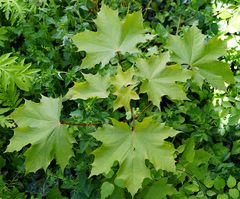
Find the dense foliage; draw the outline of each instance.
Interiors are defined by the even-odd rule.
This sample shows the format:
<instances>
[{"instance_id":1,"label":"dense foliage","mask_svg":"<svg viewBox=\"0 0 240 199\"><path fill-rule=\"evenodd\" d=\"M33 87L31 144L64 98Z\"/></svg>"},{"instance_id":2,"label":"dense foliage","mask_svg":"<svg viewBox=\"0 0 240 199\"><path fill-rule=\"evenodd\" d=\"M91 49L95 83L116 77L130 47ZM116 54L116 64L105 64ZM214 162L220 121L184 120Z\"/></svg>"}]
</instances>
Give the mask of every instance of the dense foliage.
<instances>
[{"instance_id":1,"label":"dense foliage","mask_svg":"<svg viewBox=\"0 0 240 199\"><path fill-rule=\"evenodd\" d=\"M73 198L118 198L171 199L200 198L235 199L240 198L240 132L240 100L239 96L240 82L239 74L240 60L239 52L240 48L240 10L238 0L218 0L206 1L202 0L152 1L138 0L134 1L120 0L95 1L91 0L23 0L0 0L0 145L0 198Z\"/></svg>"}]
</instances>

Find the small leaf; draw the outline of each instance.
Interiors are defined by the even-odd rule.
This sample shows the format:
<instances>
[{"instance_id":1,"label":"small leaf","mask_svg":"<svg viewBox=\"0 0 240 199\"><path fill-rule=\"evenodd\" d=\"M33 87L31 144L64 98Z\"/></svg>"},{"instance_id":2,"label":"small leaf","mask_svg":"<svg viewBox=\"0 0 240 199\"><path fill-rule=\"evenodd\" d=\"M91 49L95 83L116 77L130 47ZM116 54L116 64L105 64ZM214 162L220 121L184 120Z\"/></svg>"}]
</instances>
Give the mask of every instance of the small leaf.
<instances>
[{"instance_id":1,"label":"small leaf","mask_svg":"<svg viewBox=\"0 0 240 199\"><path fill-rule=\"evenodd\" d=\"M101 199L105 199L106 198L112 194L114 190L114 185L113 184L108 182L104 182L101 187Z\"/></svg>"},{"instance_id":2,"label":"small leaf","mask_svg":"<svg viewBox=\"0 0 240 199\"><path fill-rule=\"evenodd\" d=\"M57 187L55 187L51 189L48 193L46 199L57 199L55 198L59 199L63 199L66 198L62 196L61 193Z\"/></svg>"},{"instance_id":3,"label":"small leaf","mask_svg":"<svg viewBox=\"0 0 240 199\"><path fill-rule=\"evenodd\" d=\"M212 196L216 195L216 193L214 191L210 190L208 190L207 193L207 195L211 197Z\"/></svg>"},{"instance_id":4,"label":"small leaf","mask_svg":"<svg viewBox=\"0 0 240 199\"><path fill-rule=\"evenodd\" d=\"M214 181L214 187L218 190L223 190L225 186L225 180L219 176L217 176Z\"/></svg>"},{"instance_id":5,"label":"small leaf","mask_svg":"<svg viewBox=\"0 0 240 199\"><path fill-rule=\"evenodd\" d=\"M229 198L227 194L218 194L217 199L228 199Z\"/></svg>"},{"instance_id":6,"label":"small leaf","mask_svg":"<svg viewBox=\"0 0 240 199\"><path fill-rule=\"evenodd\" d=\"M230 189L229 191L229 195L234 199L238 199L239 197L239 191L236 189Z\"/></svg>"},{"instance_id":7,"label":"small leaf","mask_svg":"<svg viewBox=\"0 0 240 199\"><path fill-rule=\"evenodd\" d=\"M138 100L139 98L138 94L133 90L134 86L129 86L127 87L117 88L117 89L113 94L117 96L116 100L114 101L113 106L114 110L115 110L121 107L124 107L126 111L129 111L130 109L130 102L133 98L133 100Z\"/></svg>"},{"instance_id":8,"label":"small leaf","mask_svg":"<svg viewBox=\"0 0 240 199\"><path fill-rule=\"evenodd\" d=\"M227 181L227 185L229 188L233 188L236 184L236 179L232 176L230 175Z\"/></svg>"},{"instance_id":9,"label":"small leaf","mask_svg":"<svg viewBox=\"0 0 240 199\"><path fill-rule=\"evenodd\" d=\"M176 189L174 188L172 184L168 184L167 182L167 178L161 178L159 181L155 182L151 186L148 190L146 194L145 196L144 194L144 199L166 199L167 197L172 195L178 193Z\"/></svg>"},{"instance_id":10,"label":"small leaf","mask_svg":"<svg viewBox=\"0 0 240 199\"><path fill-rule=\"evenodd\" d=\"M86 100L86 99L95 97L100 98L107 98L109 94L109 93L107 90L109 86L108 82L108 78L104 77L103 77L99 74L94 75L90 74L85 74L84 76L86 80L85 82L75 83L73 87L69 89L69 90L66 96L64 97L67 99L75 100L76 99L82 99Z\"/></svg>"},{"instance_id":11,"label":"small leaf","mask_svg":"<svg viewBox=\"0 0 240 199\"><path fill-rule=\"evenodd\" d=\"M200 191L199 190L199 187L197 185L193 184L189 184L189 185L184 186L184 190L185 189L193 193L196 192Z\"/></svg>"}]
</instances>

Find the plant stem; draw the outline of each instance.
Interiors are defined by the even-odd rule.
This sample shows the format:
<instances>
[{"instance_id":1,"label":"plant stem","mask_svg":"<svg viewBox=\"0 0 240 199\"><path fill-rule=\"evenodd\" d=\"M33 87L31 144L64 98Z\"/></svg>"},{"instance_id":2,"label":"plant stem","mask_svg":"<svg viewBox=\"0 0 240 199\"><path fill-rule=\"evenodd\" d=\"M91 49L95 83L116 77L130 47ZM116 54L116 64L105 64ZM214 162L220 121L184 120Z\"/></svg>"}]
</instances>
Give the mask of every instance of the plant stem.
<instances>
[{"instance_id":1,"label":"plant stem","mask_svg":"<svg viewBox=\"0 0 240 199\"><path fill-rule=\"evenodd\" d=\"M176 35L178 34L181 23L181 16L180 14L177 26L176 32L175 36Z\"/></svg>"},{"instance_id":2,"label":"plant stem","mask_svg":"<svg viewBox=\"0 0 240 199\"><path fill-rule=\"evenodd\" d=\"M131 106L130 110L131 108L132 121L132 131L136 130L135 129L135 118L133 108Z\"/></svg>"},{"instance_id":3,"label":"plant stem","mask_svg":"<svg viewBox=\"0 0 240 199\"><path fill-rule=\"evenodd\" d=\"M99 123L97 124L98 123L93 124L95 123L80 123L78 124L69 122L61 121L59 122L62 124L76 126L98 126L102 125Z\"/></svg>"},{"instance_id":4,"label":"plant stem","mask_svg":"<svg viewBox=\"0 0 240 199\"><path fill-rule=\"evenodd\" d=\"M118 61L119 59L119 63L122 67L122 61L121 60L120 53L121 52L117 51Z\"/></svg>"},{"instance_id":5,"label":"plant stem","mask_svg":"<svg viewBox=\"0 0 240 199\"><path fill-rule=\"evenodd\" d=\"M144 107L142 111L140 112L136 118L137 118L145 112L152 104L150 102L148 105Z\"/></svg>"}]
</instances>

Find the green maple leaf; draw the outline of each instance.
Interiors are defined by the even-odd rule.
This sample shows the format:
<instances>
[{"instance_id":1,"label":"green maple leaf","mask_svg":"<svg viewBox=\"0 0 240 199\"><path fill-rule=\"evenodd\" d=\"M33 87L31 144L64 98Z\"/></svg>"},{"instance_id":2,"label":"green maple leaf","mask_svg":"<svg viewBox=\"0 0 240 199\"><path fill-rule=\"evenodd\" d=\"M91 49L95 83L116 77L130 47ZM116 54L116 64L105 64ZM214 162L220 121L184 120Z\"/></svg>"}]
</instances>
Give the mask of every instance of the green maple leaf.
<instances>
[{"instance_id":1,"label":"green maple leaf","mask_svg":"<svg viewBox=\"0 0 240 199\"><path fill-rule=\"evenodd\" d=\"M75 82L74 86L71 88L69 90L65 98L73 100L78 99L82 99L86 100L86 99L94 97L103 98L107 98L109 94L109 93L107 90L109 86L108 79L108 77L103 77L99 74L94 75L90 74L85 74L84 76L86 80L85 82L78 82L80 83Z\"/></svg>"},{"instance_id":2,"label":"green maple leaf","mask_svg":"<svg viewBox=\"0 0 240 199\"><path fill-rule=\"evenodd\" d=\"M96 139L102 142L101 147L95 150L93 153L95 157L92 167L91 176L109 172L115 161L119 162L119 168L115 182L119 181L123 182L124 185L133 196L141 187L142 183L145 178L150 178L150 171L145 164L145 160L148 159L154 166L156 170L161 169L173 172L175 171L174 150L175 152L174 146L165 140L166 138L175 136L179 132L158 122L154 121L150 116L137 124L133 130L125 123L119 122L113 119L112 120L113 125L105 125L92 134Z\"/></svg>"},{"instance_id":3,"label":"green maple leaf","mask_svg":"<svg viewBox=\"0 0 240 199\"><path fill-rule=\"evenodd\" d=\"M130 102L133 98L133 100L138 100L139 98L138 94L133 90L134 86L129 86L127 87L117 88L115 92L113 94L117 96L116 100L114 101L113 106L114 110L119 109L117 108L124 107L126 111L126 112L130 110Z\"/></svg>"},{"instance_id":4,"label":"green maple leaf","mask_svg":"<svg viewBox=\"0 0 240 199\"><path fill-rule=\"evenodd\" d=\"M142 15L140 11L130 14L126 16L125 20L121 21L116 10L113 10L103 4L101 10L98 14L97 18L95 21L97 28L97 32L87 30L84 32L79 33L72 37L73 42L77 46L79 51L86 51L87 55L86 56L82 63L82 67L93 67L97 64L101 62L103 66L107 64L116 54L116 52L127 53L134 53L138 52L136 45L137 43L144 42L150 37L146 35L143 26L143 20Z\"/></svg>"},{"instance_id":5,"label":"green maple leaf","mask_svg":"<svg viewBox=\"0 0 240 199\"><path fill-rule=\"evenodd\" d=\"M189 71L184 70L183 71L179 65L175 65L167 66L166 63L169 62L170 57L168 51L158 56L151 56L148 60L142 59L137 59L136 65L138 70L136 75L142 78L142 84L140 88L140 93L147 93L150 101L152 101L154 105L159 106L162 96L167 95L172 99L178 99L183 100L188 99L179 84L174 83L177 81L184 82L191 77Z\"/></svg>"},{"instance_id":6,"label":"green maple leaf","mask_svg":"<svg viewBox=\"0 0 240 199\"><path fill-rule=\"evenodd\" d=\"M129 111L130 109L130 102L133 98L133 100L138 100L139 98L138 94L137 94L133 89L137 83L137 81L132 79L135 73L134 68L131 68L124 72L123 72L121 67L119 66L118 65L117 72L110 80L110 84L114 85L115 89L116 90L112 93L117 96L116 100L114 101L113 106L114 110L115 110L121 107L124 107L126 111Z\"/></svg>"},{"instance_id":7,"label":"green maple leaf","mask_svg":"<svg viewBox=\"0 0 240 199\"><path fill-rule=\"evenodd\" d=\"M116 75L112 77L111 76L110 83L113 85L118 88L126 87L130 85L136 85L137 81L135 80L133 80L133 76L135 75L135 71L133 67L124 72L123 71L121 67L122 66L118 66Z\"/></svg>"},{"instance_id":8,"label":"green maple leaf","mask_svg":"<svg viewBox=\"0 0 240 199\"><path fill-rule=\"evenodd\" d=\"M233 83L234 81L233 75L227 63L222 62L217 60L220 56L223 56L226 52L227 47L225 42L218 39L214 38L210 40L205 45L205 37L197 27L191 27L183 36L183 38L176 36L171 36L168 43L168 47L172 52L172 61L181 64L188 64L194 72L194 80L201 86L205 78L209 82L216 88L222 90L226 89L224 82Z\"/></svg>"},{"instance_id":9,"label":"green maple leaf","mask_svg":"<svg viewBox=\"0 0 240 199\"><path fill-rule=\"evenodd\" d=\"M61 124L59 120L62 107L61 99L57 98L57 99L48 98L43 96L39 104L31 101L26 101L24 105L16 110L10 115L14 119L18 126L14 131L14 135L11 139L6 151L7 152L20 151L25 145L31 144L30 148L28 148L24 154L26 158L25 162L26 168L26 172L32 172L36 171L41 168L46 169L52 160L56 159L57 165L58 163L63 171L68 162L71 156L73 156L72 145L76 140L69 134L68 129L66 125Z\"/></svg>"}]
</instances>

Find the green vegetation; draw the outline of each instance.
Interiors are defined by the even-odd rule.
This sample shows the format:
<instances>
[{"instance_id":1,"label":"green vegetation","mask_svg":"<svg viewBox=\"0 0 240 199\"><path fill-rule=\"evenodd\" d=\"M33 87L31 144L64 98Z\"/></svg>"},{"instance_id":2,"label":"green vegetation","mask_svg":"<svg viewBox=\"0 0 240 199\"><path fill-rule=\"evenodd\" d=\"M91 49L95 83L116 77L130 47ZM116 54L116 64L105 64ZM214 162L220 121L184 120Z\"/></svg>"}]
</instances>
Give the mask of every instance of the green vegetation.
<instances>
[{"instance_id":1,"label":"green vegetation","mask_svg":"<svg viewBox=\"0 0 240 199\"><path fill-rule=\"evenodd\" d=\"M238 0L218 0L206 1L202 0L152 1L138 0L134 1L120 0L95 1L91 0L68 1L46 0L0 0L0 173L0 198L61 199L65 198L78 199L83 198L119 199L131 198L140 199L208 199L240 199L240 100L239 96L240 82L240 58L239 54L240 46L240 5Z\"/></svg>"}]
</instances>

